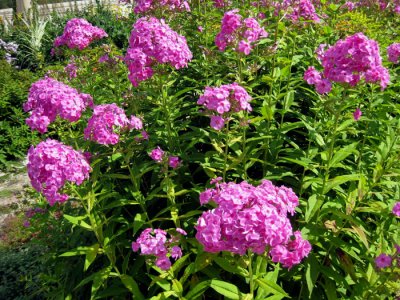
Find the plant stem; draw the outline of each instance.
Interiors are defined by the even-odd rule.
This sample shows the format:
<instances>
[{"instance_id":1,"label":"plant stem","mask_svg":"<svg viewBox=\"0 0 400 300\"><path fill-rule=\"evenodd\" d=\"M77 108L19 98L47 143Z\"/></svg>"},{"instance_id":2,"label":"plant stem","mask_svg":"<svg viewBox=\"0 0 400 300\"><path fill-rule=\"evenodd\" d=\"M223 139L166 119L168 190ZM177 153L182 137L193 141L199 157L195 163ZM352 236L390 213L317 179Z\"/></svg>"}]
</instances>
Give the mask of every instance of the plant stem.
<instances>
[{"instance_id":1,"label":"plant stem","mask_svg":"<svg viewBox=\"0 0 400 300\"><path fill-rule=\"evenodd\" d=\"M226 177L227 167L228 159L229 141L229 121L228 121L225 128L225 142L224 157L224 161L223 176L223 180L225 183Z\"/></svg>"},{"instance_id":2,"label":"plant stem","mask_svg":"<svg viewBox=\"0 0 400 300\"><path fill-rule=\"evenodd\" d=\"M253 275L252 262L253 254L251 250L249 248L248 252L249 262L248 268L249 274L250 294L251 296L252 294L252 299L254 299L254 280Z\"/></svg>"}]
</instances>

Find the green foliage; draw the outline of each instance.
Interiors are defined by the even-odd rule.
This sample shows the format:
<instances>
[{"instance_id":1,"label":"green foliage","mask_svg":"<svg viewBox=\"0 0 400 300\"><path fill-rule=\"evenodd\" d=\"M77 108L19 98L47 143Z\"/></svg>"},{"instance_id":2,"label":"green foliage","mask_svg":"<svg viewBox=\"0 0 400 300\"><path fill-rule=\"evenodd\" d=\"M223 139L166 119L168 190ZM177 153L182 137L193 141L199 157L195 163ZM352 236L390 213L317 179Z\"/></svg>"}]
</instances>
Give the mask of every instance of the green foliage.
<instances>
[{"instance_id":1,"label":"green foliage","mask_svg":"<svg viewBox=\"0 0 400 300\"><path fill-rule=\"evenodd\" d=\"M7 167L9 161L24 158L30 145L38 141L36 133L35 135L24 122L28 115L22 111L22 104L27 101L28 90L31 84L37 79L38 76L28 71L18 71L3 60L0 63L0 67L2 71L2 75L0 78L0 168Z\"/></svg>"},{"instance_id":2,"label":"green foliage","mask_svg":"<svg viewBox=\"0 0 400 300\"><path fill-rule=\"evenodd\" d=\"M41 280L39 275L44 269L41 263L41 258L43 254L43 248L39 246L31 245L20 248L16 248L11 252L0 248L0 299L43 299L43 294L38 293L37 291L40 287Z\"/></svg>"}]
</instances>

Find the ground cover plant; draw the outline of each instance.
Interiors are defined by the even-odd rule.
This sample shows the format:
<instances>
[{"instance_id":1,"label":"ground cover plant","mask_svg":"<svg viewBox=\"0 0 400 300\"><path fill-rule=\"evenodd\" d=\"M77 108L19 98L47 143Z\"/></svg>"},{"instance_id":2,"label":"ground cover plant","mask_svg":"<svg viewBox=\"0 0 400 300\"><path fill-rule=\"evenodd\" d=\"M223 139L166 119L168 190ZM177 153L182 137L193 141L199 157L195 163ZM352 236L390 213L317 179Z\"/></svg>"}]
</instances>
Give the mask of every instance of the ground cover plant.
<instances>
[{"instance_id":1,"label":"ground cover plant","mask_svg":"<svg viewBox=\"0 0 400 300\"><path fill-rule=\"evenodd\" d=\"M25 123L41 136L41 141L32 145L27 154L29 178L38 196L38 207L26 215L26 226L47 249L48 272L43 272L41 293L48 298L89 299L113 298L158 299L393 299L400 296L400 201L399 178L400 133L398 83L400 45L397 2L313 2L305 0L276 2L216 1L135 1L130 17L119 17L118 38L112 32L81 18L66 19L63 31L54 36L51 53L58 65L48 67L45 75L32 84L23 108L29 115ZM125 26L130 30L125 42L121 42Z\"/></svg>"}]
</instances>

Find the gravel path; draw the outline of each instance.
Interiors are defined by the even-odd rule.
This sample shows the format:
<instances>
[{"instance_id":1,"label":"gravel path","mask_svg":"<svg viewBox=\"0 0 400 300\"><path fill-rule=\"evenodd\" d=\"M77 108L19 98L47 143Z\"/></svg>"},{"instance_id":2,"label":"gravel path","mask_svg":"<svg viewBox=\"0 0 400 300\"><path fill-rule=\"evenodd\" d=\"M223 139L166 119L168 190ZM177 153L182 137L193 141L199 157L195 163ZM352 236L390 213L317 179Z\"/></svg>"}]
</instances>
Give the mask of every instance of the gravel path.
<instances>
[{"instance_id":1,"label":"gravel path","mask_svg":"<svg viewBox=\"0 0 400 300\"><path fill-rule=\"evenodd\" d=\"M14 213L26 205L26 199L24 190L31 185L27 174L25 164L22 162L14 172L8 173L0 172L0 227L2 226L4 221L6 217Z\"/></svg>"}]
</instances>

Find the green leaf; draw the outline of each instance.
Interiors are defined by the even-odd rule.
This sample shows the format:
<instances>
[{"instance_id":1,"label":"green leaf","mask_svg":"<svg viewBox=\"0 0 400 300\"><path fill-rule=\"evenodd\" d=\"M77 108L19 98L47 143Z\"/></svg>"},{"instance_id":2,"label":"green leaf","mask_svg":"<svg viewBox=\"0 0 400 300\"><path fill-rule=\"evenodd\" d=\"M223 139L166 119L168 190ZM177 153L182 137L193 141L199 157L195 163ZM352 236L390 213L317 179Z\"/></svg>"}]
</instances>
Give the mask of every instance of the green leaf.
<instances>
[{"instance_id":1,"label":"green leaf","mask_svg":"<svg viewBox=\"0 0 400 300\"><path fill-rule=\"evenodd\" d=\"M84 216L76 217L64 214L64 218L73 224L89 230L92 230L92 227L84 221L82 220L87 218Z\"/></svg>"},{"instance_id":2,"label":"green leaf","mask_svg":"<svg viewBox=\"0 0 400 300\"><path fill-rule=\"evenodd\" d=\"M330 168L334 167L340 162L346 158L350 155L358 152L356 149L358 142L356 142L342 148L336 152L330 162L328 167Z\"/></svg>"},{"instance_id":3,"label":"green leaf","mask_svg":"<svg viewBox=\"0 0 400 300\"><path fill-rule=\"evenodd\" d=\"M180 258L175 262L171 268L171 271L175 273L178 272L179 272L179 270L183 267L185 262L190 255L190 254L191 253L187 254Z\"/></svg>"},{"instance_id":4,"label":"green leaf","mask_svg":"<svg viewBox=\"0 0 400 300\"><path fill-rule=\"evenodd\" d=\"M223 281L215 279L210 280L210 287L220 294L230 299L237 300L239 300L243 298L243 296L238 287L233 284Z\"/></svg>"},{"instance_id":5,"label":"green leaf","mask_svg":"<svg viewBox=\"0 0 400 300\"><path fill-rule=\"evenodd\" d=\"M172 282L172 287L173 291L174 291L179 295L181 295L183 291L183 287L181 283L176 279L173 279Z\"/></svg>"},{"instance_id":6,"label":"green leaf","mask_svg":"<svg viewBox=\"0 0 400 300\"><path fill-rule=\"evenodd\" d=\"M358 181L360 178L360 174L350 174L346 175L341 175L329 180L326 184L324 189L323 194L325 194L329 192L332 189L340 185L349 181Z\"/></svg>"},{"instance_id":7,"label":"green leaf","mask_svg":"<svg viewBox=\"0 0 400 300\"><path fill-rule=\"evenodd\" d=\"M188 300L197 299L201 296L202 296L205 291L209 288L211 281L212 280L206 280L208 281L203 281L199 283L188 292L184 298Z\"/></svg>"},{"instance_id":8,"label":"green leaf","mask_svg":"<svg viewBox=\"0 0 400 300\"><path fill-rule=\"evenodd\" d=\"M135 201L136 200L122 199L118 199L114 201L107 205L102 208L103 210L108 209L109 209L122 206L131 205L139 205L139 202Z\"/></svg>"},{"instance_id":9,"label":"green leaf","mask_svg":"<svg viewBox=\"0 0 400 300\"><path fill-rule=\"evenodd\" d=\"M100 247L99 244L94 244L94 245L90 247L93 249L91 249L86 252L86 255L84 267L84 271L86 271L93 262L95 259L97 255L99 247Z\"/></svg>"},{"instance_id":10,"label":"green leaf","mask_svg":"<svg viewBox=\"0 0 400 300\"><path fill-rule=\"evenodd\" d=\"M237 265L238 264L234 261L229 262L226 258L220 257L215 257L213 260L223 269L229 273L238 274L244 277L248 277L249 274L247 270Z\"/></svg>"},{"instance_id":11,"label":"green leaf","mask_svg":"<svg viewBox=\"0 0 400 300\"><path fill-rule=\"evenodd\" d=\"M134 220L134 224L133 226L134 232L132 233L136 234L141 227L142 227L144 223L145 225L145 221L146 217L144 213L143 214L137 213L135 216Z\"/></svg>"},{"instance_id":12,"label":"green leaf","mask_svg":"<svg viewBox=\"0 0 400 300\"><path fill-rule=\"evenodd\" d=\"M145 298L142 294L137 283L136 282L131 276L124 274L120 276L120 278L122 282L125 286L132 294L134 298L140 300L144 300Z\"/></svg>"},{"instance_id":13,"label":"green leaf","mask_svg":"<svg viewBox=\"0 0 400 300\"><path fill-rule=\"evenodd\" d=\"M85 255L89 252L98 251L99 246L100 245L96 244L92 246L81 246L76 248L72 250L61 254L60 257L68 257L72 256Z\"/></svg>"},{"instance_id":14,"label":"green leaf","mask_svg":"<svg viewBox=\"0 0 400 300\"><path fill-rule=\"evenodd\" d=\"M313 253L311 253L307 261L306 266L306 281L309 293L309 295L312 295L313 290L315 286L317 278L319 273L318 268L319 270L319 265L318 261Z\"/></svg>"},{"instance_id":15,"label":"green leaf","mask_svg":"<svg viewBox=\"0 0 400 300\"><path fill-rule=\"evenodd\" d=\"M317 199L317 195L316 194L312 194L314 195L311 195L307 202L307 205L305 215L305 221L308 222L309 222L322 205L323 201Z\"/></svg>"},{"instance_id":16,"label":"green leaf","mask_svg":"<svg viewBox=\"0 0 400 300\"><path fill-rule=\"evenodd\" d=\"M164 291L166 292L162 292L157 295L150 298L150 300L167 300L171 299L171 296L177 297L179 296L175 293L177 292L171 291Z\"/></svg>"},{"instance_id":17,"label":"green leaf","mask_svg":"<svg viewBox=\"0 0 400 300\"><path fill-rule=\"evenodd\" d=\"M288 294L277 284L264 278L259 278L254 281L259 284L261 288L262 288L267 292L271 293L274 295L278 295L282 297L285 297L290 298Z\"/></svg>"}]
</instances>

